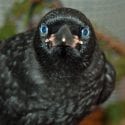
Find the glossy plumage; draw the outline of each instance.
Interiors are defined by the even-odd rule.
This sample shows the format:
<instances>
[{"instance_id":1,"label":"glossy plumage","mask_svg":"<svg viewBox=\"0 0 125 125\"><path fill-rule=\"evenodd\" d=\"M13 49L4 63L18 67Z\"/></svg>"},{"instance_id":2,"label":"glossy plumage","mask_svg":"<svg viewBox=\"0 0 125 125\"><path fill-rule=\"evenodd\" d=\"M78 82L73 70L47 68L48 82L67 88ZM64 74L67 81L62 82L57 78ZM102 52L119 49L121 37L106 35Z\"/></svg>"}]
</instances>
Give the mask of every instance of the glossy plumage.
<instances>
[{"instance_id":1,"label":"glossy plumage","mask_svg":"<svg viewBox=\"0 0 125 125\"><path fill-rule=\"evenodd\" d=\"M96 37L94 31L90 22L82 13L76 10L68 8L63 8L59 9L56 9L50 12L43 17L37 28L14 36L0 43L0 121L1 125L76 125L80 119L86 116L90 111L93 106L100 104L106 100L110 95L113 89L114 89L115 73L114 69L110 63L106 59L103 53L100 49L97 43ZM81 32L84 27L88 27L90 29L81 36ZM47 26L48 30L47 33L45 27L42 33L40 29L43 24Z\"/></svg>"}]
</instances>

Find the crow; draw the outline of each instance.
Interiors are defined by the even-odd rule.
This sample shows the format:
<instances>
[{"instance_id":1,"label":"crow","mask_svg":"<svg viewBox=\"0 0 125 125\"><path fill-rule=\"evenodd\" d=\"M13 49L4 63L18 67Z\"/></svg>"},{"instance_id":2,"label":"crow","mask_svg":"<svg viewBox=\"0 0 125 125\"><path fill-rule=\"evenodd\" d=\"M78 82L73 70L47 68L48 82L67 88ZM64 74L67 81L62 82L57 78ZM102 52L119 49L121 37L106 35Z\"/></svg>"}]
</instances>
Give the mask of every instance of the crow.
<instances>
[{"instance_id":1,"label":"crow","mask_svg":"<svg viewBox=\"0 0 125 125\"><path fill-rule=\"evenodd\" d=\"M75 9L69 8L59 8L50 11L43 17L37 27L29 31L23 32L9 38L0 42L0 124L3 125L75 125L91 111L93 107L103 103L111 94L114 88L115 78L115 72L114 68L107 60L103 52L99 47L94 30L91 23L84 14Z\"/></svg>"}]
</instances>

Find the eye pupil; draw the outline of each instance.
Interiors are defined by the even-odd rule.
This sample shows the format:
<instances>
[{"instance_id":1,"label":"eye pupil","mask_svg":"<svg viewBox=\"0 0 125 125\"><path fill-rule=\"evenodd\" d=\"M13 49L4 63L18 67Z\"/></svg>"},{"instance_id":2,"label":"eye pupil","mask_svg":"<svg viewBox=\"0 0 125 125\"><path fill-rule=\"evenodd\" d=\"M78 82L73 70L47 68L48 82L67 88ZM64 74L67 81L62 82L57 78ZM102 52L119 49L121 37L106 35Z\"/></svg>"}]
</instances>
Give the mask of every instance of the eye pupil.
<instances>
[{"instance_id":1,"label":"eye pupil","mask_svg":"<svg viewBox=\"0 0 125 125\"><path fill-rule=\"evenodd\" d=\"M42 27L42 32L45 33L46 33L47 30L45 26Z\"/></svg>"},{"instance_id":2,"label":"eye pupil","mask_svg":"<svg viewBox=\"0 0 125 125\"><path fill-rule=\"evenodd\" d=\"M87 26L83 28L82 27L81 33L81 37L84 39L88 39L90 36L90 31L88 26Z\"/></svg>"},{"instance_id":3,"label":"eye pupil","mask_svg":"<svg viewBox=\"0 0 125 125\"><path fill-rule=\"evenodd\" d=\"M88 30L86 29L84 29L83 34L86 36L88 34Z\"/></svg>"},{"instance_id":4,"label":"eye pupil","mask_svg":"<svg viewBox=\"0 0 125 125\"><path fill-rule=\"evenodd\" d=\"M47 25L43 24L40 26L40 32L41 36L46 36L48 33L48 29Z\"/></svg>"}]
</instances>

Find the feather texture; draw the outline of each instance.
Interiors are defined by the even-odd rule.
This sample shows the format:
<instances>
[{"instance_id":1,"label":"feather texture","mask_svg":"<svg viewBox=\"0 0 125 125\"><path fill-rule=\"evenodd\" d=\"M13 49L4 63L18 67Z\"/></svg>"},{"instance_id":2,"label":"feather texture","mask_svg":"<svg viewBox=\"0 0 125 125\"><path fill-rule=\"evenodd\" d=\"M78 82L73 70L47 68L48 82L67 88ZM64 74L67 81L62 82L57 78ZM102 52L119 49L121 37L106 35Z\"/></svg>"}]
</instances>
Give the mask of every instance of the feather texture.
<instances>
[{"instance_id":1,"label":"feather texture","mask_svg":"<svg viewBox=\"0 0 125 125\"><path fill-rule=\"evenodd\" d=\"M103 53L98 46L94 31L90 22L85 15L78 11L73 9L67 8L62 8L53 10L44 16L36 29L19 34L16 35L0 43L1 44L0 51L0 110L1 114L0 117L0 121L1 125L69 125L76 125L80 119L86 116L90 111L91 107L100 104L106 100L110 95L114 88L115 76L115 71L113 67L106 59ZM85 26L89 27L90 36L85 39L80 35L81 31ZM45 35L41 35L40 29L42 24L46 25L48 29L48 33L44 28Z\"/></svg>"}]
</instances>

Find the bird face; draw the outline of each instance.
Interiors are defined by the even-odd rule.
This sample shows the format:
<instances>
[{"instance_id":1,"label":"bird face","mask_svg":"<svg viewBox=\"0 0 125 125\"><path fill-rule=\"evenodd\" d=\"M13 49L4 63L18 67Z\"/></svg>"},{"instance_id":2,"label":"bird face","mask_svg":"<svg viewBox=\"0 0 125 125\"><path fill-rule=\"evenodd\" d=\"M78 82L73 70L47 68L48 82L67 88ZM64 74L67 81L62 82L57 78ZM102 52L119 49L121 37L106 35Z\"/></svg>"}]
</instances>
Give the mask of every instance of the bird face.
<instances>
[{"instance_id":1,"label":"bird face","mask_svg":"<svg viewBox=\"0 0 125 125\"><path fill-rule=\"evenodd\" d=\"M92 27L91 24L87 18L80 12L76 10L69 8L59 8L61 9L57 9L53 10L44 16L41 21L37 29L36 36L34 41L35 47L35 49L38 55L41 55L44 51L44 55L47 54L47 56L51 56L55 57L64 58L68 57L69 58L71 57L84 59L88 58L92 55L95 45L96 38Z\"/></svg>"}]
</instances>

